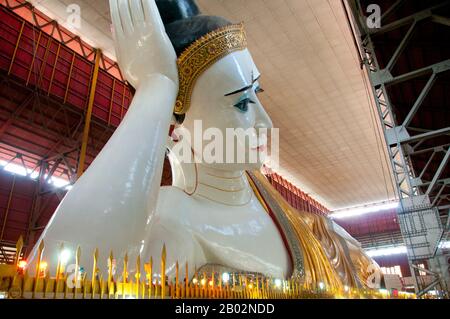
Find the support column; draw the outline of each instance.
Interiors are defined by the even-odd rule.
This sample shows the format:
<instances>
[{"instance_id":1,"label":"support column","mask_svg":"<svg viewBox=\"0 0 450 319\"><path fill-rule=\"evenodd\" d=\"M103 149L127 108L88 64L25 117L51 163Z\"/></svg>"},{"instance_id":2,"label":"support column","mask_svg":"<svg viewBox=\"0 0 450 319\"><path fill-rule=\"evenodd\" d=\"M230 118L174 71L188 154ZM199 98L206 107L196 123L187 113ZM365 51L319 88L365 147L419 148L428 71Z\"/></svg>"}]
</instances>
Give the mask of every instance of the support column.
<instances>
[{"instance_id":1,"label":"support column","mask_svg":"<svg viewBox=\"0 0 450 319\"><path fill-rule=\"evenodd\" d=\"M11 187L10 192L8 198L7 206L5 210L2 226L0 236L0 243L3 239L4 233L6 226L6 225L8 218L10 207L11 202L14 191L16 179L16 175L13 175L13 178Z\"/></svg>"},{"instance_id":2,"label":"support column","mask_svg":"<svg viewBox=\"0 0 450 319\"><path fill-rule=\"evenodd\" d=\"M91 85L89 99L85 117L85 124L83 134L79 160L77 172L77 176L78 178L83 174L85 162L87 146L89 134L91 120L95 94L98 77L100 58L102 54L100 49L96 49L96 54L94 67Z\"/></svg>"},{"instance_id":3,"label":"support column","mask_svg":"<svg viewBox=\"0 0 450 319\"><path fill-rule=\"evenodd\" d=\"M448 6L448 2L444 1L436 5L414 13L409 16L384 24L383 16L381 20L381 28L370 28L366 22L367 18L364 14L365 10L361 5L360 0L349 0L344 7L352 12L355 38L359 40L357 46L365 67L382 129L400 202L400 207L397 213L403 240L407 248L411 271L416 287L416 292L425 293L431 286L423 285L417 280L421 278L415 265L423 260L431 260L435 258L439 243L442 238L443 230L439 215L440 205L440 199L447 195L442 185L446 185L446 176L441 176L450 158L450 152L449 145L437 145L433 142L432 138L449 134L450 127L430 130L421 134L415 134L414 128L410 127L412 120L429 94L439 75L450 70L450 59L444 59L439 62L423 67L417 67L409 72L397 75L392 73L397 62L401 58L401 54L407 47L415 31L427 23L434 23L433 16L434 11ZM408 82L427 75L429 76L428 81L416 98L408 107L405 119L400 124L396 118L398 114L396 108L392 105L390 91L386 87L393 87L400 82ZM398 31L401 27L408 27L407 32L399 42L392 56L388 59L385 67L381 68L376 57L381 44L374 45L373 41L374 37L386 33ZM435 153L444 153L443 158L434 170L428 180L423 180L425 170L436 157ZM429 157L425 169L414 161L412 155L417 152L428 153L431 148L432 153ZM395 12L399 3L395 3L384 14ZM425 145L426 149L420 149L419 145Z\"/></svg>"}]
</instances>

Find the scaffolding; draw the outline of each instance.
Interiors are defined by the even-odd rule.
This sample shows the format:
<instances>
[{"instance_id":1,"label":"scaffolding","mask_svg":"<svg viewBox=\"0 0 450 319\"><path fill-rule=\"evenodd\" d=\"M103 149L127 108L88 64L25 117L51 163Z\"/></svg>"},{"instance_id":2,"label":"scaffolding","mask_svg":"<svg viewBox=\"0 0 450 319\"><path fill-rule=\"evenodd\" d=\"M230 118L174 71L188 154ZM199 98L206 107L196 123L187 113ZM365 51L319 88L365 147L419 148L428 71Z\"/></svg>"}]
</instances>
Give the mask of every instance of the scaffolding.
<instances>
[{"instance_id":1,"label":"scaffolding","mask_svg":"<svg viewBox=\"0 0 450 319\"><path fill-rule=\"evenodd\" d=\"M431 60L427 58L427 52L423 53L420 59L416 56L421 48L414 47L416 42L412 40L415 35L431 30L436 24L444 28L450 28L450 19L446 16L450 6L448 1L379 1L350 0L343 3L345 10L351 13L353 19L348 21L355 37L355 43L360 55L361 67L365 67L369 81L370 90L383 132L400 203L398 211L398 219L403 240L407 248L411 271L415 280L415 288L419 296L434 288L446 290L446 283L443 279L443 270L434 263L442 239L446 231L442 224L442 219L448 218L450 191L449 161L450 155L450 128L448 119L442 119L442 114L437 111L433 114L427 109L426 117L434 117L431 125L418 126L426 123L419 111L426 108L425 101L430 99L430 92L440 79L446 81L450 67L450 56L444 48L436 61L436 54ZM436 279L430 284L421 283L419 272L424 270L417 265L426 259L433 271L427 271ZM401 86L410 85L413 98L401 97L399 103L399 96L396 91ZM380 10L380 17L374 16L368 5L376 4ZM427 40L427 45L439 46L432 37ZM443 115L447 112L444 105ZM423 61L415 63L414 59Z\"/></svg>"}]
</instances>

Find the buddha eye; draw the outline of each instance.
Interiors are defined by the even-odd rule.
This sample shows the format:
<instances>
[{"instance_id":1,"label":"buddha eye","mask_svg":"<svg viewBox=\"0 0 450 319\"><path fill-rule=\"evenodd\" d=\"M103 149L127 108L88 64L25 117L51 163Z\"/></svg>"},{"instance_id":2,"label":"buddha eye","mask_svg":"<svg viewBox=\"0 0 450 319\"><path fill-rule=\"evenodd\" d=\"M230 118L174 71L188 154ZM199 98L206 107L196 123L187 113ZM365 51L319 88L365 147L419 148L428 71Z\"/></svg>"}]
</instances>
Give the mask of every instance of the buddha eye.
<instances>
[{"instance_id":1,"label":"buddha eye","mask_svg":"<svg viewBox=\"0 0 450 319\"><path fill-rule=\"evenodd\" d=\"M248 108L248 104L250 103L254 104L256 103L249 98L247 97L243 98L241 98L238 103L234 104L234 106L240 110L242 112L247 112Z\"/></svg>"},{"instance_id":2,"label":"buddha eye","mask_svg":"<svg viewBox=\"0 0 450 319\"><path fill-rule=\"evenodd\" d=\"M254 91L255 91L256 94L264 92L264 90L258 85L257 85Z\"/></svg>"}]
</instances>

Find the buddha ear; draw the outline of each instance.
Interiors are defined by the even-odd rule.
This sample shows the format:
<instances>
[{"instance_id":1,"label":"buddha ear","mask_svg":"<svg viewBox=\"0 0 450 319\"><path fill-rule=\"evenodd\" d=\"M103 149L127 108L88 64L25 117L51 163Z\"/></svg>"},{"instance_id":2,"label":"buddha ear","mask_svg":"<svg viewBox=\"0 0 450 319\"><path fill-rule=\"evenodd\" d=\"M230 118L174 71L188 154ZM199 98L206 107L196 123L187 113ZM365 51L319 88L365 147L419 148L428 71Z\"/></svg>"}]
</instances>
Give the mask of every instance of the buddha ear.
<instances>
[{"instance_id":1,"label":"buddha ear","mask_svg":"<svg viewBox=\"0 0 450 319\"><path fill-rule=\"evenodd\" d=\"M165 33L164 22L163 24L162 18L156 3L155 4L155 0L141 0L141 3L143 7L144 11L144 15L146 22L152 24L152 25L155 29ZM133 1L136 2L138 1Z\"/></svg>"},{"instance_id":2,"label":"buddha ear","mask_svg":"<svg viewBox=\"0 0 450 319\"><path fill-rule=\"evenodd\" d=\"M187 160L183 158L178 157L179 150L173 151L177 146L183 148L183 154L187 153L191 156L193 156L192 151L190 146L186 141L182 139L178 140L179 139L174 140L172 137L168 137L166 146L168 150L168 158L170 162L172 174L172 186L176 187L191 195L195 192L197 185L197 174L196 165L193 159Z\"/></svg>"}]
</instances>

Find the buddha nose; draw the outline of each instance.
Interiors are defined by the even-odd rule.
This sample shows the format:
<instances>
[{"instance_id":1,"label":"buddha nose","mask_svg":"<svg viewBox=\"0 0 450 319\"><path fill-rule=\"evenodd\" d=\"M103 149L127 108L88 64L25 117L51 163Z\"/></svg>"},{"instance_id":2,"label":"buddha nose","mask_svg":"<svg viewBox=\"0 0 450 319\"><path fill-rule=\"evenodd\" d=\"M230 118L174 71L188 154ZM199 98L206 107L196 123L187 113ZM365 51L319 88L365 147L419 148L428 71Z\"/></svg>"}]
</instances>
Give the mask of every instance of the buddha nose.
<instances>
[{"instance_id":1,"label":"buddha nose","mask_svg":"<svg viewBox=\"0 0 450 319\"><path fill-rule=\"evenodd\" d=\"M255 110L255 126L254 124L255 129L259 129L264 128L269 129L269 130L273 128L273 124L269 116L260 102L257 100L254 110Z\"/></svg>"}]
</instances>

